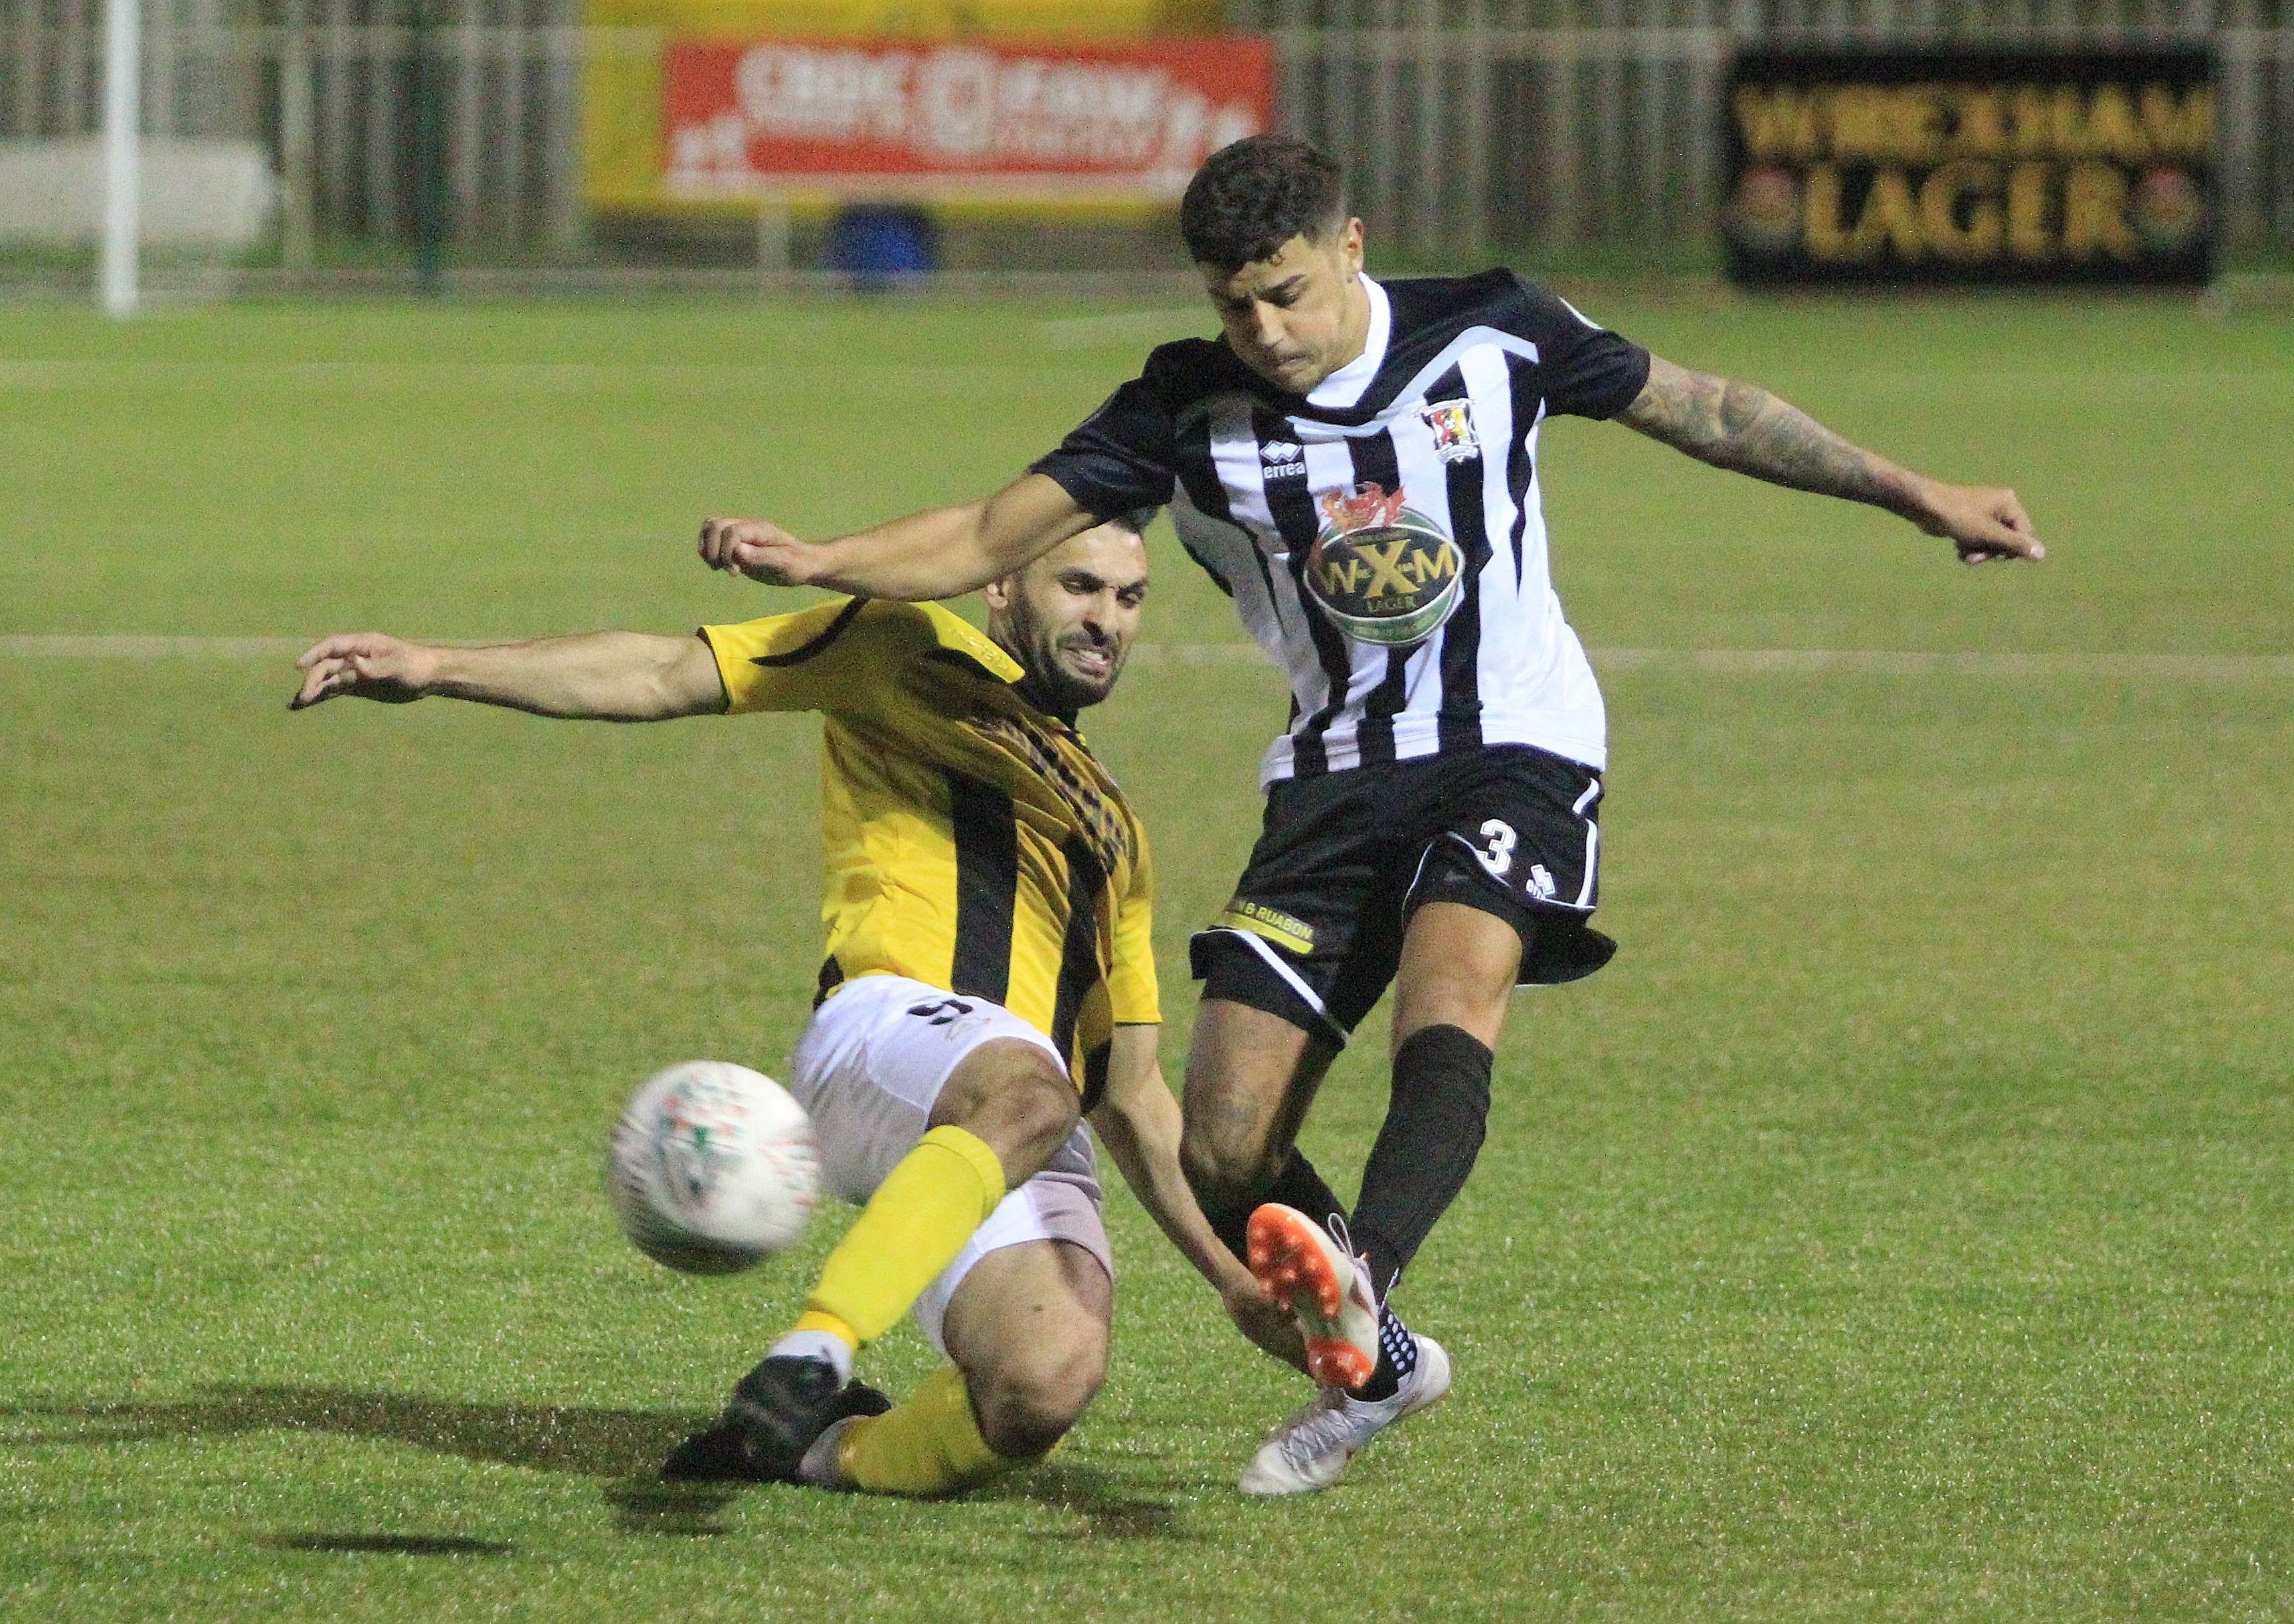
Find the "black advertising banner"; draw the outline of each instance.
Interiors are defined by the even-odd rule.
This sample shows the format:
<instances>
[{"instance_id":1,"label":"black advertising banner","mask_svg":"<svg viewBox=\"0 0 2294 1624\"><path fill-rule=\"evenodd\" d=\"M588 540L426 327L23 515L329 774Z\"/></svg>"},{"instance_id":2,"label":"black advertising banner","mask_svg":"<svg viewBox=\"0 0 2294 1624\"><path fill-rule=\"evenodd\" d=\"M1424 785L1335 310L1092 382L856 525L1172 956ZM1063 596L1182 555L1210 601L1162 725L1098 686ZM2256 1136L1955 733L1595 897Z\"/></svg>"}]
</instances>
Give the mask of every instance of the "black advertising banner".
<instances>
[{"instance_id":1,"label":"black advertising banner","mask_svg":"<svg viewBox=\"0 0 2294 1624\"><path fill-rule=\"evenodd\" d=\"M2210 274L2216 231L2212 175L2215 99L2211 58L2201 51L2136 51L2071 54L1907 53L1744 53L1734 62L1725 103L1729 165L1722 224L1732 275L1752 283L2051 282L2203 283Z\"/></svg>"}]
</instances>

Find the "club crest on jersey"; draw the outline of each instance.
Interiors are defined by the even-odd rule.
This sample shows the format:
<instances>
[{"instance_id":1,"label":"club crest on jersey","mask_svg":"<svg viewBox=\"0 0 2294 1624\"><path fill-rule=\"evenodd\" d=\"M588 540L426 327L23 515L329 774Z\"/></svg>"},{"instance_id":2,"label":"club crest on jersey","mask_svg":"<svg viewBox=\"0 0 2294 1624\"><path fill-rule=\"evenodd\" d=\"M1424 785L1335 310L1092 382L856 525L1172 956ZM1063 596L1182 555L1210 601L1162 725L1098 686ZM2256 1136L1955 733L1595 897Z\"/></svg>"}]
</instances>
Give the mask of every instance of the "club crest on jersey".
<instances>
[{"instance_id":1,"label":"club crest on jersey","mask_svg":"<svg viewBox=\"0 0 2294 1624\"><path fill-rule=\"evenodd\" d=\"M1265 479L1304 477L1306 473L1303 446L1296 442L1275 440L1261 445L1262 471Z\"/></svg>"},{"instance_id":2,"label":"club crest on jersey","mask_svg":"<svg viewBox=\"0 0 2294 1624\"><path fill-rule=\"evenodd\" d=\"M1480 457L1481 446L1472 415L1469 400L1431 402L1420 408L1420 415L1433 435L1433 447L1443 463L1454 463Z\"/></svg>"}]
</instances>

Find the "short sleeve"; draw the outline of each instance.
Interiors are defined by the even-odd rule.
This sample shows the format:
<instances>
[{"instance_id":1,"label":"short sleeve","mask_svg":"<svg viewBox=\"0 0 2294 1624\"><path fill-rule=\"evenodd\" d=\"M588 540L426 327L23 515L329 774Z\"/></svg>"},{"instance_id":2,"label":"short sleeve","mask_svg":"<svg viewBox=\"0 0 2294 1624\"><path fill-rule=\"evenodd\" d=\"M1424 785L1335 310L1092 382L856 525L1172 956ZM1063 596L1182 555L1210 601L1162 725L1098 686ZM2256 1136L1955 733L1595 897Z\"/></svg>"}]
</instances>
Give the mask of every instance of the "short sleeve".
<instances>
[{"instance_id":1,"label":"short sleeve","mask_svg":"<svg viewBox=\"0 0 2294 1624\"><path fill-rule=\"evenodd\" d=\"M1549 413L1610 419L1631 404L1646 385L1650 369L1650 354L1641 347L1594 323L1564 299L1542 286L1517 278L1522 314L1519 331L1538 345L1540 374Z\"/></svg>"},{"instance_id":2,"label":"short sleeve","mask_svg":"<svg viewBox=\"0 0 2294 1624\"><path fill-rule=\"evenodd\" d=\"M1151 864L1143 834L1140 837L1132 888L1119 902L1116 913L1112 962L1109 983L1113 1020L1119 1025L1159 1023L1159 999L1151 935Z\"/></svg>"},{"instance_id":3,"label":"short sleeve","mask_svg":"<svg viewBox=\"0 0 2294 1624\"><path fill-rule=\"evenodd\" d=\"M1101 522L1136 509L1165 505L1173 495L1175 429L1172 415L1148 378L1143 377L1123 385L1088 419L1068 435L1057 449L1034 464L1031 470L1052 477L1086 510Z\"/></svg>"},{"instance_id":4,"label":"short sleeve","mask_svg":"<svg viewBox=\"0 0 2294 1624\"><path fill-rule=\"evenodd\" d=\"M827 601L801 611L737 624L703 626L699 632L712 649L728 699L728 713L830 709L832 696L850 690L856 660L864 660L866 638L855 633L867 599Z\"/></svg>"}]
</instances>

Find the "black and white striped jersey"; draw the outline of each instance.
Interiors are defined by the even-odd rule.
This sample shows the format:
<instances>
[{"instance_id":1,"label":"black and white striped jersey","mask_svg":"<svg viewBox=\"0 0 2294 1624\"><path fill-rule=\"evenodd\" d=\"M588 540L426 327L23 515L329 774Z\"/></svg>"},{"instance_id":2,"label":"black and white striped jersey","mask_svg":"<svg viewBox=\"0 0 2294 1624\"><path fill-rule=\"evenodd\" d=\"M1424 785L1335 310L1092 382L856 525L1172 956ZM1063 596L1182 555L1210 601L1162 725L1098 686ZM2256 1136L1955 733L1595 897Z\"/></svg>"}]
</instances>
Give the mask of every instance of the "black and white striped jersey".
<instances>
[{"instance_id":1,"label":"black and white striped jersey","mask_svg":"<svg viewBox=\"0 0 2294 1624\"><path fill-rule=\"evenodd\" d=\"M1232 599L1252 637L1287 671L1294 698L1291 724L1265 754L1262 781L1503 744L1533 745L1599 770L1606 764L1606 715L1594 676L1550 583L1536 467L1537 431L1549 414L1610 417L1631 403L1647 379L1647 352L1589 322L1552 293L1499 268L1465 278L1365 282L1372 318L1363 355L1301 398L1258 379L1221 342L1192 339L1156 348L1143 371L1036 466L1098 518L1167 502L1183 544ZM1434 636L1409 649L1354 641L1311 605L1302 577L1321 520L1318 500L1374 482L1444 529L1464 551L1466 583L1460 608Z\"/></svg>"}]
</instances>

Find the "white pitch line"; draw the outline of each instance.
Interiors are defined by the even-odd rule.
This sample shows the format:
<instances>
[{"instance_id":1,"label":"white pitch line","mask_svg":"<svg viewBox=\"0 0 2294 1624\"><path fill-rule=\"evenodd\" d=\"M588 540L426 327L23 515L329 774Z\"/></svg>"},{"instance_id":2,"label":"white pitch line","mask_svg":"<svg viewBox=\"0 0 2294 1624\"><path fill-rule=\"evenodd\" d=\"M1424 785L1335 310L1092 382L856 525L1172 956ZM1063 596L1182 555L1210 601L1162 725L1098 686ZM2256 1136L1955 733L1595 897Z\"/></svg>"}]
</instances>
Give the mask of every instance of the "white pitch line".
<instances>
[{"instance_id":1,"label":"white pitch line","mask_svg":"<svg viewBox=\"0 0 2294 1624\"><path fill-rule=\"evenodd\" d=\"M2294 679L2294 655L2241 655L2044 652L1941 652L1794 649L1753 650L1605 648L1590 651L1594 665L1605 672L1644 671L1797 675L1855 674L1894 676L1965 675L1992 677L2132 676L2201 680ZM186 657L245 661L292 657L315 640L280 637L150 634L0 634L0 658L139 659ZM1272 665L1255 644L1232 641L1211 643L1141 642L1132 657L1143 665L1214 667Z\"/></svg>"},{"instance_id":2,"label":"white pitch line","mask_svg":"<svg viewBox=\"0 0 2294 1624\"><path fill-rule=\"evenodd\" d=\"M1180 338L1200 336L1209 322L1204 306L1192 306L1089 316L1044 320L1034 329L1038 343L1055 350L1128 347L1157 343Z\"/></svg>"},{"instance_id":3,"label":"white pitch line","mask_svg":"<svg viewBox=\"0 0 2294 1624\"><path fill-rule=\"evenodd\" d=\"M314 389L397 391L459 387L542 393L598 392L638 387L747 387L785 379L788 367L758 363L671 363L601 361L189 360L188 359L0 358L0 392L117 388L248 386ZM1949 388L1959 393L2197 392L2284 398L2294 368L2255 367L2231 371L2076 371L1982 375L1911 371L1829 373L1820 386L1836 392L1891 394ZM1180 338L1203 336L1211 321L1206 307L1186 306L1039 321L1030 331L1038 350L1069 351L1146 347ZM1006 360L973 360L932 363L843 362L838 373L872 381L1000 376L1045 364L1015 355Z\"/></svg>"},{"instance_id":4,"label":"white pitch line","mask_svg":"<svg viewBox=\"0 0 2294 1624\"><path fill-rule=\"evenodd\" d=\"M1702 650L1609 648L1589 650L1593 664L1605 670L1682 670L1714 673L2033 676L2141 676L2208 680L2294 677L2294 655L2039 652L1928 652L1868 650Z\"/></svg>"},{"instance_id":5,"label":"white pitch line","mask_svg":"<svg viewBox=\"0 0 2294 1624\"><path fill-rule=\"evenodd\" d=\"M228 660L265 660L298 656L319 638L250 636L146 634L0 634L0 658L137 659L182 657ZM515 636L487 639L426 639L433 646L468 648L490 646L522 641Z\"/></svg>"},{"instance_id":6,"label":"white pitch line","mask_svg":"<svg viewBox=\"0 0 2294 1624\"><path fill-rule=\"evenodd\" d=\"M291 658L309 646L309 641L274 637L123 634L55 634L52 635L0 635L0 657L21 658L50 657L108 659L184 657L233 660L268 659L282 656Z\"/></svg>"},{"instance_id":7,"label":"white pitch line","mask_svg":"<svg viewBox=\"0 0 2294 1624\"><path fill-rule=\"evenodd\" d=\"M2066 652L1933 652L1863 650L1761 650L1597 648L1588 650L1590 660L1601 672L1679 671L1714 673L2032 676L2139 676L2223 680L2294 678L2294 655L2097 654ZM1133 657L1152 665L1216 665L1268 664L1255 644L1231 642L1208 644L1141 643Z\"/></svg>"},{"instance_id":8,"label":"white pitch line","mask_svg":"<svg viewBox=\"0 0 2294 1624\"><path fill-rule=\"evenodd\" d=\"M1135 645L1130 657L1133 661L1148 664L1189 665L1264 665L1273 670L1273 663L1255 643L1230 642L1199 644L1143 642Z\"/></svg>"},{"instance_id":9,"label":"white pitch line","mask_svg":"<svg viewBox=\"0 0 2294 1624\"><path fill-rule=\"evenodd\" d=\"M243 388L346 393L397 393L459 388L548 395L580 395L647 389L715 388L744 389L785 381L787 369L758 364L440 362L408 363L353 361L249 362L0 360L0 393L71 390ZM919 385L1029 375L1044 363L1018 359L940 363L852 363L840 371L840 377L875 385Z\"/></svg>"}]
</instances>

